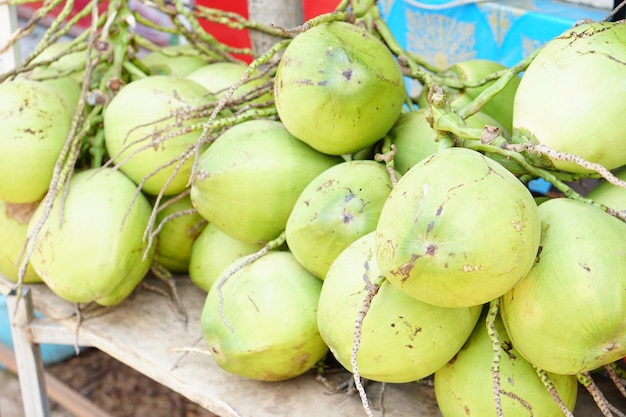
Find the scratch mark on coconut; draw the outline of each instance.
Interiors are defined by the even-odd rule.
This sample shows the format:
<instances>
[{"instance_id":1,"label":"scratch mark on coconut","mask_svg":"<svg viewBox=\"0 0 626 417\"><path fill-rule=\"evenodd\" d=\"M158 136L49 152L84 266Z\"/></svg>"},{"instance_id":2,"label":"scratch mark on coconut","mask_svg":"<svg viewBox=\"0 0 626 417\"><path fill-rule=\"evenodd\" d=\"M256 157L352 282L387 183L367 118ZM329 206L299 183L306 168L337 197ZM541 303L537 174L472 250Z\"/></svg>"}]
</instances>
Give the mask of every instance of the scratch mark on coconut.
<instances>
[{"instance_id":1,"label":"scratch mark on coconut","mask_svg":"<svg viewBox=\"0 0 626 417\"><path fill-rule=\"evenodd\" d=\"M543 248L543 246L539 246L537 251L535 263L539 263L540 261L540 256L542 252Z\"/></svg>"},{"instance_id":2,"label":"scratch mark on coconut","mask_svg":"<svg viewBox=\"0 0 626 417\"><path fill-rule=\"evenodd\" d=\"M319 186L317 189L318 192L322 192L326 190L325 189L331 188L335 182L337 180L333 179L329 179Z\"/></svg>"},{"instance_id":3,"label":"scratch mark on coconut","mask_svg":"<svg viewBox=\"0 0 626 417\"><path fill-rule=\"evenodd\" d=\"M517 232L521 232L522 231L524 227L523 222L519 221L512 220L514 221L511 222L513 226Z\"/></svg>"},{"instance_id":4,"label":"scratch mark on coconut","mask_svg":"<svg viewBox=\"0 0 626 417\"><path fill-rule=\"evenodd\" d=\"M260 310L257 305L253 298L248 295L247 297L248 299L254 307L257 312L260 312Z\"/></svg>"},{"instance_id":5,"label":"scratch mark on coconut","mask_svg":"<svg viewBox=\"0 0 626 417\"><path fill-rule=\"evenodd\" d=\"M356 194L349 188L347 188L345 189L349 192L348 193L344 198L344 202L348 202L355 198L356 198Z\"/></svg>"},{"instance_id":6,"label":"scratch mark on coconut","mask_svg":"<svg viewBox=\"0 0 626 417\"><path fill-rule=\"evenodd\" d=\"M398 275L402 277L401 280L404 284L410 277L410 273L415 263L421 256L416 254L412 254L411 259L407 262L399 266L395 271L391 271L394 275Z\"/></svg>"},{"instance_id":7,"label":"scratch mark on coconut","mask_svg":"<svg viewBox=\"0 0 626 417\"><path fill-rule=\"evenodd\" d=\"M416 336L422 331L422 328L418 326L414 326L407 320L402 317L400 318L403 318L403 324L411 331L409 335L409 339L413 341Z\"/></svg>"},{"instance_id":8,"label":"scratch mark on coconut","mask_svg":"<svg viewBox=\"0 0 626 417\"><path fill-rule=\"evenodd\" d=\"M580 262L579 261L579 266L586 271L586 272L591 273L591 269L587 264Z\"/></svg>"},{"instance_id":9,"label":"scratch mark on coconut","mask_svg":"<svg viewBox=\"0 0 626 417\"><path fill-rule=\"evenodd\" d=\"M344 224L348 224L350 223L354 220L354 216L350 213L344 208L343 212L342 213L342 221Z\"/></svg>"},{"instance_id":10,"label":"scratch mark on coconut","mask_svg":"<svg viewBox=\"0 0 626 417\"><path fill-rule=\"evenodd\" d=\"M479 271L484 269L484 266L480 265L471 265L467 264L463 266L463 271L466 272L472 272Z\"/></svg>"}]
</instances>

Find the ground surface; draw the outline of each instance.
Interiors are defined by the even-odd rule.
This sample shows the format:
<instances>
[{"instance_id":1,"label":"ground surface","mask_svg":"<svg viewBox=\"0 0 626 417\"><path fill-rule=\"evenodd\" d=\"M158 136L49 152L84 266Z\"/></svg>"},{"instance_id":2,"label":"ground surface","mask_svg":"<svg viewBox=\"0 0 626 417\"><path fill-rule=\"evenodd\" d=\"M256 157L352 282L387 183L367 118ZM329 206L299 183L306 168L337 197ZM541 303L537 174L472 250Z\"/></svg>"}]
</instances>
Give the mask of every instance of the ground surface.
<instances>
[{"instance_id":1,"label":"ground surface","mask_svg":"<svg viewBox=\"0 0 626 417\"><path fill-rule=\"evenodd\" d=\"M46 367L49 372L114 417L217 417L215 415L131 368L95 349L86 349L78 356L57 364ZM5 417L23 417L18 381L15 376L4 370L0 375L0 416ZM53 417L75 417L57 404L51 404Z\"/></svg>"}]
</instances>

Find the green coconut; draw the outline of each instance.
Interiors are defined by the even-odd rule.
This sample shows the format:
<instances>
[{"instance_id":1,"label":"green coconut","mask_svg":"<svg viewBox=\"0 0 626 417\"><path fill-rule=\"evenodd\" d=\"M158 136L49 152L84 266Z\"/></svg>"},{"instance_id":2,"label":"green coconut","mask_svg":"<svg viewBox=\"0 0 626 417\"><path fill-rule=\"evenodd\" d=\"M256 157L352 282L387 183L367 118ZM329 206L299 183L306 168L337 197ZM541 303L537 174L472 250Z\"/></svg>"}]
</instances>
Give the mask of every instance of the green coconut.
<instances>
[{"instance_id":1,"label":"green coconut","mask_svg":"<svg viewBox=\"0 0 626 417\"><path fill-rule=\"evenodd\" d=\"M475 86L459 88L443 86L444 90L453 108L458 109L463 107L476 98L486 89L494 84L494 80L478 84L489 76L507 69L505 65L493 60L485 59L469 59L457 63L442 71L438 75L445 78L455 79L466 84L475 84ZM515 94L521 82L521 78L516 76L511 79L502 90L495 95L481 107L481 112L498 121L506 132L512 132ZM424 108L428 107L427 96L428 92L425 88L418 99L419 106Z\"/></svg>"},{"instance_id":2,"label":"green coconut","mask_svg":"<svg viewBox=\"0 0 626 417\"><path fill-rule=\"evenodd\" d=\"M605 180L601 180L587 195L588 198L615 210L626 213L626 188L612 184ZM626 181L626 167L622 167L614 172L615 176L622 181Z\"/></svg>"},{"instance_id":3,"label":"green coconut","mask_svg":"<svg viewBox=\"0 0 626 417\"><path fill-rule=\"evenodd\" d=\"M575 200L560 198L544 202L538 208L543 226L541 245L542 249L529 273L512 289L502 296L501 314L512 343L529 362L549 372L570 375L590 371L626 356L626 229L626 223L597 208Z\"/></svg>"},{"instance_id":4,"label":"green coconut","mask_svg":"<svg viewBox=\"0 0 626 417\"><path fill-rule=\"evenodd\" d=\"M168 45L158 50L152 51L140 58L140 60L149 70L151 75L169 75L185 77L194 71L210 62L218 59L217 53L213 56L204 56L190 44L180 44L178 45Z\"/></svg>"},{"instance_id":5,"label":"green coconut","mask_svg":"<svg viewBox=\"0 0 626 417\"><path fill-rule=\"evenodd\" d=\"M516 177L498 163L477 152L463 148L449 148L438 152L416 164L399 180L383 207L376 230L377 259L382 272L392 284L416 299L441 306L456 307L479 305L498 297L512 288L532 267L538 250L541 226L536 204L531 193Z\"/></svg>"},{"instance_id":6,"label":"green coconut","mask_svg":"<svg viewBox=\"0 0 626 417\"><path fill-rule=\"evenodd\" d=\"M387 135L396 147L397 151L394 157L394 167L399 173L403 175L414 165L421 160L431 155L439 150L439 145L437 141L437 134L427 119L429 111L425 108L421 108L416 110L404 113L398 119ZM501 132L505 132L504 127L495 119L483 112L479 112L467 118L466 122L468 126L481 129L488 125L499 128Z\"/></svg>"},{"instance_id":7,"label":"green coconut","mask_svg":"<svg viewBox=\"0 0 626 417\"><path fill-rule=\"evenodd\" d=\"M317 330L317 308L322 282L303 268L288 251L272 251L236 272L221 288L223 299L223 317L219 311L220 301L217 286L213 286L208 294L202 311L201 322L202 332L212 356L220 367L229 372L247 378L265 381L278 381L294 378L308 371L329 351Z\"/></svg>"},{"instance_id":8,"label":"green coconut","mask_svg":"<svg viewBox=\"0 0 626 417\"><path fill-rule=\"evenodd\" d=\"M193 244L202 231L205 226L204 220L194 209L190 197L187 195L172 202L167 202L172 199L167 199L161 203L162 207L159 210L156 216L156 222L159 227L162 225L158 233L158 244L155 255L155 259L163 266L171 272L180 274L188 272Z\"/></svg>"},{"instance_id":9,"label":"green coconut","mask_svg":"<svg viewBox=\"0 0 626 417\"><path fill-rule=\"evenodd\" d=\"M192 282L198 287L208 292L213 284L218 280L225 268L237 260L247 255L255 253L261 249L265 245L262 243L253 243L243 242L235 239L223 232L216 226L209 222L194 242L192 246L189 263L189 275Z\"/></svg>"},{"instance_id":10,"label":"green coconut","mask_svg":"<svg viewBox=\"0 0 626 417\"><path fill-rule=\"evenodd\" d=\"M2 127L2 135L0 135L0 200L13 203L28 203L42 199L48 189L57 159L70 131L73 109L55 87L46 83L24 79L18 79L0 84L0 123Z\"/></svg>"},{"instance_id":11,"label":"green coconut","mask_svg":"<svg viewBox=\"0 0 626 417\"><path fill-rule=\"evenodd\" d=\"M379 39L359 26L344 22L333 22L314 26L296 36L286 49L276 71L274 95L278 113L281 120L293 135L321 152L336 155L353 153L372 145L384 136L400 115L406 96L406 92L403 74L392 53Z\"/></svg>"},{"instance_id":12,"label":"green coconut","mask_svg":"<svg viewBox=\"0 0 626 417\"><path fill-rule=\"evenodd\" d=\"M434 384L437 403L443 417L498 417L494 401L494 387L492 370L493 356L492 342L485 323L486 314L483 314L470 337L462 348L447 364L436 371L434 375ZM545 417L563 417L563 411L542 382L533 366L512 346L499 314L494 323L501 345L500 349L499 376L502 391L500 398L503 415L509 417L527 417L531 415ZM576 403L578 383L575 376L547 373L548 377L554 386L562 402L572 412Z\"/></svg>"},{"instance_id":13,"label":"green coconut","mask_svg":"<svg viewBox=\"0 0 626 417\"><path fill-rule=\"evenodd\" d=\"M295 138L280 122L268 120L251 120L231 127L200 155L197 166L197 174L193 179L191 190L191 199L199 214L234 239L254 243L266 242L275 239L284 231L289 216L302 190L320 173L342 161L342 158L321 153Z\"/></svg>"},{"instance_id":14,"label":"green coconut","mask_svg":"<svg viewBox=\"0 0 626 417\"><path fill-rule=\"evenodd\" d=\"M444 365L456 354L472 331L480 314L481 306L454 308L440 307L418 301L407 295L385 280L374 297L363 321L357 363L360 376L375 381L399 383L415 381L428 376ZM376 261L375 250L375 232L370 232L352 243L340 254L332 265L323 284L318 307L318 325L320 333L337 360L347 369L352 371L351 358L354 343L355 323L368 292L368 281L372 284L376 282L381 274Z\"/></svg>"},{"instance_id":15,"label":"green coconut","mask_svg":"<svg viewBox=\"0 0 626 417\"><path fill-rule=\"evenodd\" d=\"M177 114L190 111L217 100L205 89L190 79L168 75L153 75L133 81L121 89L108 105L104 114L104 128L105 146L115 163L120 164L120 169L137 184L142 184L142 190L148 194L156 195L164 188L164 195L177 195L186 189L193 164L193 158L189 159L177 171L177 163L172 161L181 156L190 146L194 145L201 135L201 124L206 120L202 117L189 117L182 120Z\"/></svg>"},{"instance_id":16,"label":"green coconut","mask_svg":"<svg viewBox=\"0 0 626 417\"><path fill-rule=\"evenodd\" d=\"M626 77L626 26L620 22L587 22L568 29L545 45L526 69L515 96L513 119L514 128L522 133L528 133L541 144L559 151L577 155L587 160L601 165L608 169L613 169L626 164L626 148L623 143L626 132L626 124L620 122L626 110L626 86L623 81ZM586 172L586 169L571 162L553 159L552 163L558 169L574 172Z\"/></svg>"},{"instance_id":17,"label":"green coconut","mask_svg":"<svg viewBox=\"0 0 626 417\"><path fill-rule=\"evenodd\" d=\"M248 65L241 62L215 62L203 66L195 70L185 77L192 80L205 87L210 92L220 99L225 95L231 86L239 82L242 77L248 69ZM270 82L271 78L268 75L258 76L254 73L251 78L235 90L233 94L233 99L244 97L249 94L255 94L254 89L262 86ZM265 93L254 99L246 100L246 104L257 104L267 102L273 99L273 91Z\"/></svg>"},{"instance_id":18,"label":"green coconut","mask_svg":"<svg viewBox=\"0 0 626 417\"><path fill-rule=\"evenodd\" d=\"M152 210L149 202L142 194L136 195L136 185L120 171L109 169L94 169L74 173L69 184L69 189L59 193L46 220L36 238L30 262L36 272L51 290L61 298L71 302L84 303L94 302L104 306L118 305L130 294L148 272L153 259L154 247L148 249L143 237ZM42 218L45 205L40 204L29 222L28 233L32 233Z\"/></svg>"},{"instance_id":19,"label":"green coconut","mask_svg":"<svg viewBox=\"0 0 626 417\"><path fill-rule=\"evenodd\" d=\"M19 278L19 270L23 261L24 249L24 245L26 241L27 235L28 224L34 212L40 203L39 201L29 203L15 204L5 202L0 199L0 234L3 238L3 242L0 246L0 275L14 282L18 282ZM38 283L42 281L29 263L26 268L23 282L28 283Z\"/></svg>"},{"instance_id":20,"label":"green coconut","mask_svg":"<svg viewBox=\"0 0 626 417\"><path fill-rule=\"evenodd\" d=\"M391 180L384 164L367 160L356 160L344 162L327 169L310 182L302 192L289 216L286 227L286 241L292 253L300 263L317 277L323 279L334 260L350 243L375 229L382 207L392 188Z\"/></svg>"}]
</instances>

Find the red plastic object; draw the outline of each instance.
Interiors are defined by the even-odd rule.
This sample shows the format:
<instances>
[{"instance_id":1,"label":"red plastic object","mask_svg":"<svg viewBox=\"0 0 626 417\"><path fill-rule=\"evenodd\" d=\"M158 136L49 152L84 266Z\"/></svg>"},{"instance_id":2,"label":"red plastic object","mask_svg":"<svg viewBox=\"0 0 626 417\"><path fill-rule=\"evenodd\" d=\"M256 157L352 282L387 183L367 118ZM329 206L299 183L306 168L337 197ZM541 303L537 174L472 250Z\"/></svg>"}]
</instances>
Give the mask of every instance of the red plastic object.
<instances>
[{"instance_id":1,"label":"red plastic object","mask_svg":"<svg viewBox=\"0 0 626 417\"><path fill-rule=\"evenodd\" d=\"M341 1L337 0L302 0L303 14L305 21L322 14L328 13L334 11Z\"/></svg>"},{"instance_id":2,"label":"red plastic object","mask_svg":"<svg viewBox=\"0 0 626 417\"><path fill-rule=\"evenodd\" d=\"M201 20L200 23L205 31L215 37L218 41L235 48L251 48L251 41L247 30L241 30L230 28L222 24ZM248 11L247 0L231 0L227 1L221 0L196 0L196 5L217 9L229 12L233 12L238 14L247 19L248 17ZM235 57L248 63L252 61L251 57L247 55L234 55Z\"/></svg>"},{"instance_id":3,"label":"red plastic object","mask_svg":"<svg viewBox=\"0 0 626 417\"><path fill-rule=\"evenodd\" d=\"M205 21L199 21L204 30L211 34L219 41L233 47L240 48L251 48L251 43L248 31L229 28L221 24ZM303 13L304 21L322 14L334 11L341 1L338 0L302 0ZM197 5L213 8L236 13L248 19L248 13L247 0L232 0L228 1L220 0L196 0ZM236 57L247 62L251 62L251 57L246 55L237 55Z\"/></svg>"},{"instance_id":4,"label":"red plastic object","mask_svg":"<svg viewBox=\"0 0 626 417\"><path fill-rule=\"evenodd\" d=\"M24 4L20 4L18 7L18 14L23 17L28 18L38 9L43 5L43 2L29 2ZM74 0L73 8L68 18L70 19L87 6L90 2L90 0ZM89 27L91 23L91 15L89 14L78 21L76 26L81 29L85 29ZM63 3L53 9L53 10L45 20L51 20L61 12L65 3ZM99 3L98 10L102 12L106 10L109 2L103 1Z\"/></svg>"}]
</instances>

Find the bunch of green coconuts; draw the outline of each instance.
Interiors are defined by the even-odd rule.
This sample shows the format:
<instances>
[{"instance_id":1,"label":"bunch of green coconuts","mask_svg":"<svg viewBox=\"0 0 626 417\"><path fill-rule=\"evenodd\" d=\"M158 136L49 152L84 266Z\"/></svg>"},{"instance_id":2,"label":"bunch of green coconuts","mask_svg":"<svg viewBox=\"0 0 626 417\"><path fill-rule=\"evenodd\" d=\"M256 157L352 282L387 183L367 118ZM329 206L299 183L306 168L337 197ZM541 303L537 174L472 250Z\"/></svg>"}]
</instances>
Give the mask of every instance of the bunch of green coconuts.
<instances>
[{"instance_id":1,"label":"bunch of green coconuts","mask_svg":"<svg viewBox=\"0 0 626 417\"><path fill-rule=\"evenodd\" d=\"M200 322L209 352L223 369L243 377L266 381L286 380L307 373L331 356L352 375L379 382L406 383L434 376L435 395L442 415L572 415L579 381L588 385L591 371L616 365L626 354L626 211L624 125L618 122L626 107L626 27L623 23L586 22L564 32L512 69L488 60L468 60L444 69L434 69L400 48L371 3L341 4L336 11L310 20L297 30L285 31L271 50L247 63L235 60L226 47L212 40L190 38L191 43L140 54L149 45L134 32L122 3L112 2L118 13L98 29L104 44L86 36L68 44L50 43L18 69L0 77L0 118L4 120L0 148L0 229L8 244L1 247L0 274L18 284L43 283L65 301L115 306L123 302L155 265L194 284L207 295ZM539 177L549 182L558 193L540 197L530 192L528 182ZM585 195L571 185L587 177L600 183ZM406 78L416 78L423 86L420 96L408 96ZM200 16L184 11L192 24Z\"/></svg>"}]
</instances>

